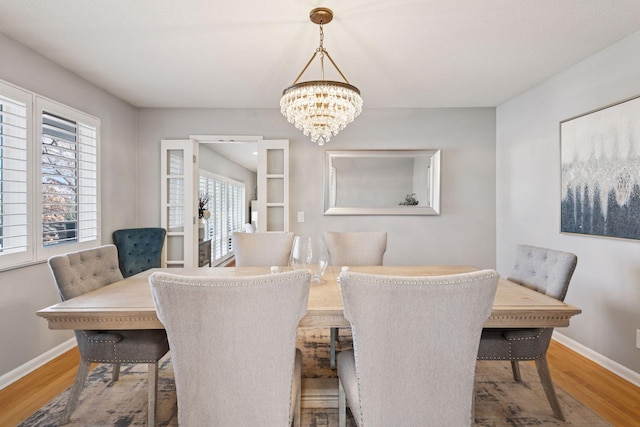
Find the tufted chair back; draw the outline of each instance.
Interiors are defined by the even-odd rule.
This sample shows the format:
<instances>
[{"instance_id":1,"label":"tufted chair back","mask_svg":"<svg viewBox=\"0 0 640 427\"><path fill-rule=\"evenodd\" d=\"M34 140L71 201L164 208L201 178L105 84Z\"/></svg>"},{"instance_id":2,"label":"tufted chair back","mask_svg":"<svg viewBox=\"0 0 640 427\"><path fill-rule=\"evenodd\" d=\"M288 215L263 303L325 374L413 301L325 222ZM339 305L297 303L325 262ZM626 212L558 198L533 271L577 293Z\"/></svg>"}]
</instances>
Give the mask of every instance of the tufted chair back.
<instances>
[{"instance_id":1,"label":"tufted chair back","mask_svg":"<svg viewBox=\"0 0 640 427\"><path fill-rule=\"evenodd\" d=\"M512 281L558 299L564 302L570 280L577 264L577 258L575 254L527 245L517 245L514 266L508 279Z\"/></svg>"},{"instance_id":2,"label":"tufted chair back","mask_svg":"<svg viewBox=\"0 0 640 427\"><path fill-rule=\"evenodd\" d=\"M57 282L60 296L62 301L73 298L124 278L119 270L117 248L113 245L106 245L97 248L55 256L49 259L49 266Z\"/></svg>"},{"instance_id":3,"label":"tufted chair back","mask_svg":"<svg viewBox=\"0 0 640 427\"><path fill-rule=\"evenodd\" d=\"M112 237L115 244L118 250L118 258L121 272L125 278L147 270L153 268L159 268L162 264L162 251L166 234L166 230L162 228L133 228L131 229L123 229L114 231Z\"/></svg>"}]
</instances>

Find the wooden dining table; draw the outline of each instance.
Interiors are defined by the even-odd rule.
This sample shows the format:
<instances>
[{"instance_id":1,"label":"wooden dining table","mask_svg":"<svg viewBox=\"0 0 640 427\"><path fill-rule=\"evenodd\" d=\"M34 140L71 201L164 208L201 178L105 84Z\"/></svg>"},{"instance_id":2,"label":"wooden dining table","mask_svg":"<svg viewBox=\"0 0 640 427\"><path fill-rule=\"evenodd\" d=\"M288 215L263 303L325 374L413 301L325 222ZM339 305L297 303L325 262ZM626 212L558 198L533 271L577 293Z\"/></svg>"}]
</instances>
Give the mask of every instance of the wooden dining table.
<instances>
[{"instance_id":1,"label":"wooden dining table","mask_svg":"<svg viewBox=\"0 0 640 427\"><path fill-rule=\"evenodd\" d=\"M239 277L272 273L269 267L236 267L206 268L176 268L152 269L119 281L85 294L40 310L36 314L46 319L50 329L105 330L130 329L163 329L162 323L158 320L149 284L149 276L156 271L195 276ZM525 287L501 278L498 285L491 315L484 324L485 327L517 328L522 327L561 327L569 325L571 317L580 313L580 309ZM340 291L339 277L342 267L329 266L319 282L311 284L307 312L299 324L299 328L316 328L349 327L349 323L344 317ZM338 402L337 378L304 378L302 385L302 408L337 408ZM473 271L478 269L470 266L355 266L349 269L357 272L403 276L446 275Z\"/></svg>"},{"instance_id":2,"label":"wooden dining table","mask_svg":"<svg viewBox=\"0 0 640 427\"><path fill-rule=\"evenodd\" d=\"M157 318L148 279L153 272L158 271L195 276L238 277L265 274L270 274L270 267L224 267L220 268L181 268L151 269L96 290L38 311L37 315L46 319L50 329L89 329L93 330L142 329L162 329L163 325ZM522 327L559 327L568 326L572 316L581 313L580 309L502 278L499 282L491 315L485 323L485 327L517 328ZM330 266L326 270L320 282L311 285L307 313L298 326L313 328L348 327L350 323L344 318L338 278L342 267ZM353 271L368 273L403 276L442 275L469 272L478 269L471 266L355 266L349 268Z\"/></svg>"}]
</instances>

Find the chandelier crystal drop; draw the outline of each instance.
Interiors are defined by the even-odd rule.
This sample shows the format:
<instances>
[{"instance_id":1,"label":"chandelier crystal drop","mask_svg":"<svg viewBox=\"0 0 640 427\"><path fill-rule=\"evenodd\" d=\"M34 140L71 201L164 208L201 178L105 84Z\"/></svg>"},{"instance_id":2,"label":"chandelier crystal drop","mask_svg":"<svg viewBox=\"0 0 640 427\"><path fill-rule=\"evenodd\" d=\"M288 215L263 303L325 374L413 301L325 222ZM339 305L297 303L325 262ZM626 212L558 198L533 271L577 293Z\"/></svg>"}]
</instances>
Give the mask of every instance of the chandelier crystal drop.
<instances>
[{"instance_id":1,"label":"chandelier crystal drop","mask_svg":"<svg viewBox=\"0 0 640 427\"><path fill-rule=\"evenodd\" d=\"M311 11L310 20L320 26L320 45L292 85L283 91L283 95L280 104L282 114L306 136L310 136L312 141L321 145L329 141L331 137L336 135L357 117L362 111L363 101L357 88L349 83L323 46L323 24L329 23L333 17L332 11L326 8L316 8ZM320 54L322 80L317 80L297 83L298 81L318 54ZM343 82L324 80L324 57L327 57L345 81Z\"/></svg>"}]
</instances>

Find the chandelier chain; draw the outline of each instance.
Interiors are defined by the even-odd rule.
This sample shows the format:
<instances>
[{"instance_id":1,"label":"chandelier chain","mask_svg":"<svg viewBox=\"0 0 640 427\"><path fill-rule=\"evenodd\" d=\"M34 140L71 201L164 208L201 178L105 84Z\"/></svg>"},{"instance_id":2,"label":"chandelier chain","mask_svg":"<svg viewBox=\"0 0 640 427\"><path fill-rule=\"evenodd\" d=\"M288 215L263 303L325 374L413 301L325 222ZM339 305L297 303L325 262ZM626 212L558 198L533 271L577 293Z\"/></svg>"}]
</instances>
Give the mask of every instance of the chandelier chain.
<instances>
[{"instance_id":1,"label":"chandelier chain","mask_svg":"<svg viewBox=\"0 0 640 427\"><path fill-rule=\"evenodd\" d=\"M320 51L324 51L323 43L324 39L323 23L322 25L322 23L319 25L320 29L320 42L318 50Z\"/></svg>"},{"instance_id":2,"label":"chandelier chain","mask_svg":"<svg viewBox=\"0 0 640 427\"><path fill-rule=\"evenodd\" d=\"M325 49L323 45L324 37L323 24L321 23L319 24L320 30L320 42L318 50L316 50L320 52L320 54L321 76L322 80L325 80L324 63L324 59L326 50Z\"/></svg>"}]
</instances>

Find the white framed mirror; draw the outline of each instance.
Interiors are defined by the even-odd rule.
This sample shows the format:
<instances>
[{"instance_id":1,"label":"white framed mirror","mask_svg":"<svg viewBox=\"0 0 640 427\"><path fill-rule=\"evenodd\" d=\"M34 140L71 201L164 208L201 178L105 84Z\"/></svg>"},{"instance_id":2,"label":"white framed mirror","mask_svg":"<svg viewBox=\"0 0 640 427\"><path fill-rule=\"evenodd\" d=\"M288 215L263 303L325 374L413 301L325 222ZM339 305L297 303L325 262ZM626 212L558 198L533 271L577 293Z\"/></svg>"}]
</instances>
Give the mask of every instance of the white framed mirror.
<instances>
[{"instance_id":1,"label":"white framed mirror","mask_svg":"<svg viewBox=\"0 0 640 427\"><path fill-rule=\"evenodd\" d=\"M342 150L325 152L324 179L324 215L440 215L440 150Z\"/></svg>"}]
</instances>

